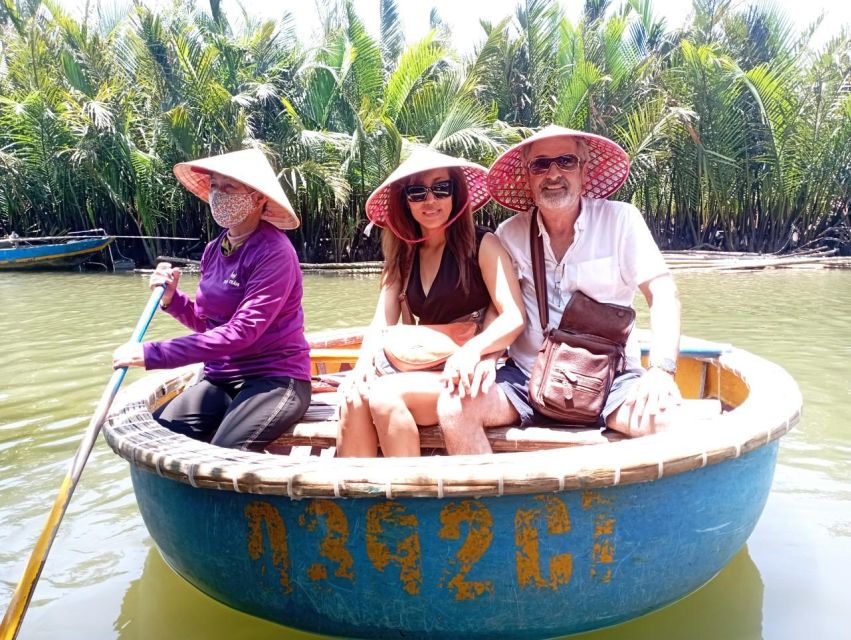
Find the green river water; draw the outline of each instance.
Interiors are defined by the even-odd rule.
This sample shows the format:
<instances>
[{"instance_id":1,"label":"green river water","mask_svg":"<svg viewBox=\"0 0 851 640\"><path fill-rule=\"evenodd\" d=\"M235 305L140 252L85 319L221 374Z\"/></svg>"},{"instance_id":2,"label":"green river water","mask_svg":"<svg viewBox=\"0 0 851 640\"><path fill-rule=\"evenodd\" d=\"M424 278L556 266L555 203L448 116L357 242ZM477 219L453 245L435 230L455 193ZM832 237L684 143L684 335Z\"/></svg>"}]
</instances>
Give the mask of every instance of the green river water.
<instances>
[{"instance_id":1,"label":"green river water","mask_svg":"<svg viewBox=\"0 0 851 640\"><path fill-rule=\"evenodd\" d=\"M576 637L583 640L695 638L748 639L851 638L851 600L848 587L851 562L851 436L845 414L851 403L851 271L779 271L762 273L678 274L684 309L683 332L690 335L734 344L783 365L804 391L804 416L800 425L783 439L773 488L765 510L745 549L709 585L670 607L621 626ZM138 275L0 273L0 614L5 609L108 377L113 347L127 340L149 294L145 278ZM205 596L173 573L160 558L145 528L134 499L127 465L100 439L88 463L52 549L21 633L21 639L276 639L316 637L238 613ZM365 324L371 317L378 289L375 277L304 277L307 330ZM148 337L161 338L182 334L182 328L166 314L157 314ZM195 279L184 277L185 289L194 290ZM129 381L144 374L134 370ZM638 320L646 327L646 312Z\"/></svg>"}]
</instances>

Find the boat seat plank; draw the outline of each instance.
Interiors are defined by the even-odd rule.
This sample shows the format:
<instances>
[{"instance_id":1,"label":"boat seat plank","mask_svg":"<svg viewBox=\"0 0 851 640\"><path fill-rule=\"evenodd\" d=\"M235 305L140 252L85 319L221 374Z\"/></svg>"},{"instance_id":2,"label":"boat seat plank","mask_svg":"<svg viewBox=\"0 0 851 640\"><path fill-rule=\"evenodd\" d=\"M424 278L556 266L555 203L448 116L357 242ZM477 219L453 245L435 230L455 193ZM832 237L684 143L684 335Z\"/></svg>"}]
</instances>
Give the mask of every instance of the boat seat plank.
<instances>
[{"instance_id":1,"label":"boat seat plank","mask_svg":"<svg viewBox=\"0 0 851 640\"><path fill-rule=\"evenodd\" d=\"M499 452L525 451L616 442L625 438L622 434L609 430L580 427L542 427L534 426L524 427L509 426L486 429L486 434L493 450ZM335 447L338 427L337 394L332 392L313 394L309 409L302 420L291 427L266 449L271 453L288 455L292 447ZM445 449L445 444L438 426L420 426L421 449ZM322 457L332 455L321 452Z\"/></svg>"}]
</instances>

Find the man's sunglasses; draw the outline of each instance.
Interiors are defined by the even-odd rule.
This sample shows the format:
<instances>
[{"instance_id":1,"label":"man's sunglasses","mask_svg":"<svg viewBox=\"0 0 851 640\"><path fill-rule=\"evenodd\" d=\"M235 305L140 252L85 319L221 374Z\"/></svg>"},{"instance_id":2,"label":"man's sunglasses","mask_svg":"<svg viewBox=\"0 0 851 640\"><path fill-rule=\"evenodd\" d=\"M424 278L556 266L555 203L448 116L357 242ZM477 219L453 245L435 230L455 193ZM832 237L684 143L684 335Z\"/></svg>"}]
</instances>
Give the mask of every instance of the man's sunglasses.
<instances>
[{"instance_id":1,"label":"man's sunglasses","mask_svg":"<svg viewBox=\"0 0 851 640\"><path fill-rule=\"evenodd\" d=\"M435 182L431 187L423 185L409 185L405 187L405 193L406 197L409 202L421 202L425 201L429 192L433 194L436 199L444 199L452 196L454 186L451 180Z\"/></svg>"},{"instance_id":2,"label":"man's sunglasses","mask_svg":"<svg viewBox=\"0 0 851 640\"><path fill-rule=\"evenodd\" d=\"M534 175L540 175L547 172L552 164L555 163L560 171L567 172L574 171L579 168L581 161L579 157L574 154L565 154L554 157L537 157L530 161L527 166L530 173Z\"/></svg>"}]
</instances>

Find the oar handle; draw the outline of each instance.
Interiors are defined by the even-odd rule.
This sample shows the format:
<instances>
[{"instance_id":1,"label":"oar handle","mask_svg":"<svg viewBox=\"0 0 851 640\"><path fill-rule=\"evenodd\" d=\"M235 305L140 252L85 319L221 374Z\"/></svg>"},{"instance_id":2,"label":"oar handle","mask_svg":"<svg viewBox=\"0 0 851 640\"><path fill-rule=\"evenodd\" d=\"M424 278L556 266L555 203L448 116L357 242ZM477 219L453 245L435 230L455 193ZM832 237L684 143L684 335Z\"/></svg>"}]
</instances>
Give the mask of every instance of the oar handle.
<instances>
[{"instance_id":1,"label":"oar handle","mask_svg":"<svg viewBox=\"0 0 851 640\"><path fill-rule=\"evenodd\" d=\"M141 342L164 295L167 286L163 285L156 288L151 294L146 306L138 320L130 339L129 342L136 343ZM128 368L123 367L116 370L113 376L113 380L117 379L116 390L123 380Z\"/></svg>"},{"instance_id":2,"label":"oar handle","mask_svg":"<svg viewBox=\"0 0 851 640\"><path fill-rule=\"evenodd\" d=\"M82 438L70 468L63 481L46 523L31 554L26 568L13 594L8 608L0 625L0 640L14 640L17 636L51 546L75 488L114 398L127 372L127 366L114 371ZM141 341L165 292L165 284L153 290L144 310L137 323L130 340L136 343Z\"/></svg>"},{"instance_id":3,"label":"oar handle","mask_svg":"<svg viewBox=\"0 0 851 640\"><path fill-rule=\"evenodd\" d=\"M128 371L128 367L122 367L114 371L90 421L89 427L85 433L78 452L73 461L70 473L76 483L98 436L112 403ZM163 297L166 287L162 285L157 287L151 294L145 307L134 329L129 342L134 343L141 342ZM87 450L85 456L79 456L79 451L85 447Z\"/></svg>"}]
</instances>

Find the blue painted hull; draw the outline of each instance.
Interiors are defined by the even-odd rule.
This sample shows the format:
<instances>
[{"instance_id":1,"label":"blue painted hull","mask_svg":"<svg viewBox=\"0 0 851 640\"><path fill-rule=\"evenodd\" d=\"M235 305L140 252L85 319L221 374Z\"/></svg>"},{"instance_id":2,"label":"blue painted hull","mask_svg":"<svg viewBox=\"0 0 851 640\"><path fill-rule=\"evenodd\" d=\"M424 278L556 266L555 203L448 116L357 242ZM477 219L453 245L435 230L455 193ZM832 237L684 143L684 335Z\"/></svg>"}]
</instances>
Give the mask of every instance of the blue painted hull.
<instances>
[{"instance_id":1,"label":"blue painted hull","mask_svg":"<svg viewBox=\"0 0 851 640\"><path fill-rule=\"evenodd\" d=\"M111 237L77 240L59 244L48 244L7 248L0 248L0 269L48 269L67 268L81 264L93 254L107 247L112 241Z\"/></svg>"},{"instance_id":2,"label":"blue painted hull","mask_svg":"<svg viewBox=\"0 0 851 640\"><path fill-rule=\"evenodd\" d=\"M144 521L167 562L193 585L229 606L282 624L324 634L353 637L460 638L547 638L615 624L660 608L696 590L722 569L745 543L762 512L771 484L779 444L776 440L741 457L652 482L595 490L468 499L335 499L294 501L284 496L256 495L195 488L131 466L133 482Z\"/></svg>"}]
</instances>

